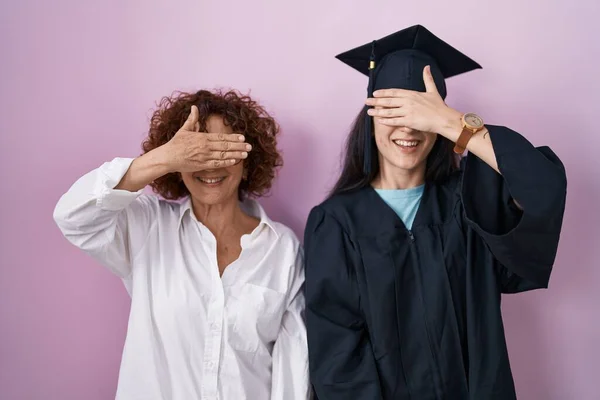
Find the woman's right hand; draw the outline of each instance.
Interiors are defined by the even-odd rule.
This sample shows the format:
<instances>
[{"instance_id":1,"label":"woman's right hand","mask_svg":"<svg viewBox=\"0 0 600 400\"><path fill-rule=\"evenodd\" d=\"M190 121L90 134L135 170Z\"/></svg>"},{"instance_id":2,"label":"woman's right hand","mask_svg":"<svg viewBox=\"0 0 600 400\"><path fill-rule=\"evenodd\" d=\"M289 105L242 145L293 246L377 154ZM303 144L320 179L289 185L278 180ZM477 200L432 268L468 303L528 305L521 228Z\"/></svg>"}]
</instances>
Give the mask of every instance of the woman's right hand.
<instances>
[{"instance_id":1,"label":"woman's right hand","mask_svg":"<svg viewBox=\"0 0 600 400\"><path fill-rule=\"evenodd\" d=\"M170 172L192 172L230 166L248 157L248 153L252 148L250 144L246 143L243 135L237 134L215 133L200 133L198 125L199 112L196 106L192 106L189 117L180 129L169 142L162 146L167 165Z\"/></svg>"}]
</instances>

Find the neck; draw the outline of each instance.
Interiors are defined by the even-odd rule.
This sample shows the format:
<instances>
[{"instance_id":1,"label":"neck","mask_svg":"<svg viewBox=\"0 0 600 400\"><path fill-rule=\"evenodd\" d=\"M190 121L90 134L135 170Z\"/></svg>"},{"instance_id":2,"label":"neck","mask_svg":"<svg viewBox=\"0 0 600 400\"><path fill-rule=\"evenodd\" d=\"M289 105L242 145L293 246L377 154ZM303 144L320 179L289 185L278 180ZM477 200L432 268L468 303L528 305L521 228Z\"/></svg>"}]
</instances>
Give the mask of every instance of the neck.
<instances>
[{"instance_id":1,"label":"neck","mask_svg":"<svg viewBox=\"0 0 600 400\"><path fill-rule=\"evenodd\" d=\"M380 163L380 171L372 183L372 186L377 189L408 189L420 186L425 183L425 162L415 168L410 170L402 169L390 166L385 163Z\"/></svg>"},{"instance_id":2,"label":"neck","mask_svg":"<svg viewBox=\"0 0 600 400\"><path fill-rule=\"evenodd\" d=\"M222 203L212 205L201 203L192 198L192 208L197 220L207 227L217 239L226 229L239 225L237 222L247 217L242 210L238 200L234 196L230 199Z\"/></svg>"}]
</instances>

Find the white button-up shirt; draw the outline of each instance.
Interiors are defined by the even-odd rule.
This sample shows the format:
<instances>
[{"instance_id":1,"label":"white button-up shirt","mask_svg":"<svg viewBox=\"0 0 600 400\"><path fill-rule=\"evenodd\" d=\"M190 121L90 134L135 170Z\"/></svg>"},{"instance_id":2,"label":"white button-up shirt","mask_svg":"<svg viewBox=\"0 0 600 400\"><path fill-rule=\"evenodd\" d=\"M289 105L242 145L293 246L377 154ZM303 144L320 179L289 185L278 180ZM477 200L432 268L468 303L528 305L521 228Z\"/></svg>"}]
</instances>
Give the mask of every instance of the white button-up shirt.
<instances>
[{"instance_id":1,"label":"white button-up shirt","mask_svg":"<svg viewBox=\"0 0 600 400\"><path fill-rule=\"evenodd\" d=\"M305 327L303 289L304 277L301 247L294 233L284 225L271 221L257 202L247 201L242 204L246 212L260 219L260 225L250 234L241 238L242 251L238 259L227 267L220 278L218 269L215 236L195 218L189 200L179 203L160 200L155 196L114 189L129 168L132 159L117 158L80 178L59 201L54 212L54 219L67 239L103 264L122 279L132 299L128 328L122 359L116 398L126 400L244 400L292 400L309 398L308 359Z\"/></svg>"}]
</instances>

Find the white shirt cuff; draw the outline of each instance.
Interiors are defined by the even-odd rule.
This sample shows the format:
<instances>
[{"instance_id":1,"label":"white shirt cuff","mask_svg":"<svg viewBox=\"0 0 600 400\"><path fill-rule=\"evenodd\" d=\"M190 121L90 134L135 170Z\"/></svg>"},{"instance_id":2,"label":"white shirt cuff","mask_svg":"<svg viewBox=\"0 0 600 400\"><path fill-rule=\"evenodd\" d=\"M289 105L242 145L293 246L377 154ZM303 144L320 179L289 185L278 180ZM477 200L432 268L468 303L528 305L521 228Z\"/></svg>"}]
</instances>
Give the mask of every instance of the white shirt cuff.
<instances>
[{"instance_id":1,"label":"white shirt cuff","mask_svg":"<svg viewBox=\"0 0 600 400\"><path fill-rule=\"evenodd\" d=\"M132 192L125 190L120 190L114 189L125 175L134 159L132 158L116 158L109 162L104 164L99 168L98 181L96 182L95 189L97 201L96 203L101 209L115 211L124 209L142 194L143 189L136 192Z\"/></svg>"}]
</instances>

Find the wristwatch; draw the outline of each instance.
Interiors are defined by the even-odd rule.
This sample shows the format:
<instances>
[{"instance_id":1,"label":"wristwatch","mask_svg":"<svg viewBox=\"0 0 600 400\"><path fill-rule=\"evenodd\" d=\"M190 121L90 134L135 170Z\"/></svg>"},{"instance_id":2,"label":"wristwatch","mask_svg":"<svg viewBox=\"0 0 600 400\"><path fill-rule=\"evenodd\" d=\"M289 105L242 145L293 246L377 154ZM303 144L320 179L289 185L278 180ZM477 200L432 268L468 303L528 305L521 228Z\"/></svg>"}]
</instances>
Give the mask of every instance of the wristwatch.
<instances>
[{"instance_id":1,"label":"wristwatch","mask_svg":"<svg viewBox=\"0 0 600 400\"><path fill-rule=\"evenodd\" d=\"M468 143L473 135L484 127L483 119L474 113L465 113L462 118L462 124L463 128L461 133L457 140L454 148L454 152L458 154L462 154L466 149Z\"/></svg>"}]
</instances>

